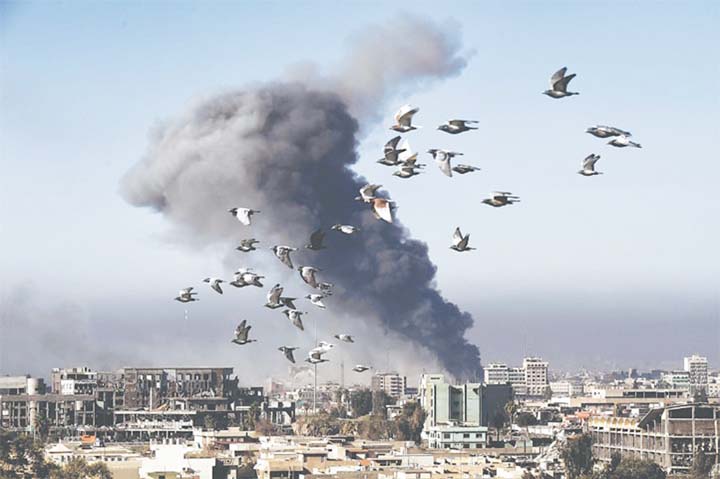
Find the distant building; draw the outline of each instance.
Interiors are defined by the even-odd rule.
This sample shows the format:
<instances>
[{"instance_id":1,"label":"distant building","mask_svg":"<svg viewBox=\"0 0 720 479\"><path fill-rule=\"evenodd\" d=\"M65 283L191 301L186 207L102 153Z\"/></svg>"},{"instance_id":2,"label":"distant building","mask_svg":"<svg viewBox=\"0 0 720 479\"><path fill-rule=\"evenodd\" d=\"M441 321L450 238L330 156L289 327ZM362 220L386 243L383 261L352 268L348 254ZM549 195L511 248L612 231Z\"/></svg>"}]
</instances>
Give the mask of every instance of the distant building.
<instances>
[{"instance_id":1,"label":"distant building","mask_svg":"<svg viewBox=\"0 0 720 479\"><path fill-rule=\"evenodd\" d=\"M695 452L704 453L711 462L719 463L720 459L718 444L720 427L720 406L697 403L698 404L684 404L652 409L640 419L620 417L591 417L586 425L593 439L593 449L594 457L608 462L614 452L626 457L634 457L648 459L663 467L668 474L689 474Z\"/></svg>"},{"instance_id":2,"label":"distant building","mask_svg":"<svg viewBox=\"0 0 720 479\"><path fill-rule=\"evenodd\" d=\"M237 387L237 381L230 378L234 368L124 368L124 405L125 409L146 408L154 409L171 398L198 398L204 396L210 398L229 398Z\"/></svg>"},{"instance_id":3,"label":"distant building","mask_svg":"<svg viewBox=\"0 0 720 479\"><path fill-rule=\"evenodd\" d=\"M490 423L494 415L503 410L506 403L512 399L512 388L507 384L493 384L467 383L460 385L453 385L446 383L442 375L424 375L421 385L421 405L427 413L426 425L431 426L448 424L486 426Z\"/></svg>"},{"instance_id":4,"label":"distant building","mask_svg":"<svg viewBox=\"0 0 720 479\"><path fill-rule=\"evenodd\" d=\"M548 377L548 363L539 358L533 357L528 357L523 360L523 368L525 371L525 383L527 390L527 395L532 396L543 396L547 391L549 386Z\"/></svg>"},{"instance_id":5,"label":"distant building","mask_svg":"<svg viewBox=\"0 0 720 479\"><path fill-rule=\"evenodd\" d=\"M387 373L377 373L372 376L371 381L371 389L377 391L384 391L389 396L395 398L399 398L405 395L406 392L407 378L395 372L389 372Z\"/></svg>"},{"instance_id":6,"label":"distant building","mask_svg":"<svg viewBox=\"0 0 720 479\"><path fill-rule=\"evenodd\" d=\"M55 394L70 395L94 395L97 387L97 373L89 368L85 367L77 367L73 368L53 368L51 374L51 380L52 390Z\"/></svg>"},{"instance_id":7,"label":"distant building","mask_svg":"<svg viewBox=\"0 0 720 479\"><path fill-rule=\"evenodd\" d=\"M703 393L707 394L708 384L708 362L707 358L696 355L692 355L692 356L684 358L684 371L688 372L689 386L689 390L691 395L698 393Z\"/></svg>"},{"instance_id":8,"label":"distant building","mask_svg":"<svg viewBox=\"0 0 720 479\"><path fill-rule=\"evenodd\" d=\"M488 427L482 426L437 425L428 428L425 432L428 440L428 447L432 449L473 449L482 448L487 446L487 437Z\"/></svg>"},{"instance_id":9,"label":"distant building","mask_svg":"<svg viewBox=\"0 0 720 479\"><path fill-rule=\"evenodd\" d=\"M681 389L689 392L690 386L690 373L687 371L682 370L682 371L677 370L663 373L662 377L662 381L666 383L673 389Z\"/></svg>"},{"instance_id":10,"label":"distant building","mask_svg":"<svg viewBox=\"0 0 720 479\"><path fill-rule=\"evenodd\" d=\"M522 367L510 367L504 363L492 363L484 367L484 379L486 384L511 384L515 396L541 396L545 394L549 386L548 379L548 363L543 361L539 358L525 358Z\"/></svg>"}]
</instances>

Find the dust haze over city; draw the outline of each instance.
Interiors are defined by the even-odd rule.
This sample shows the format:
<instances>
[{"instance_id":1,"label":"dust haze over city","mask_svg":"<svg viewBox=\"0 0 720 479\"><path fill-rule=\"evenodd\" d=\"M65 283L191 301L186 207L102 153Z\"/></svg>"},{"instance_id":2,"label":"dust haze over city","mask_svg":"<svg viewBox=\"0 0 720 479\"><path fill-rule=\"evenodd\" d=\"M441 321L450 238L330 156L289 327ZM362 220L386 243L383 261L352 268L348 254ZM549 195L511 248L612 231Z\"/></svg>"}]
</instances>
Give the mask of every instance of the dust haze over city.
<instances>
[{"instance_id":1,"label":"dust haze over city","mask_svg":"<svg viewBox=\"0 0 720 479\"><path fill-rule=\"evenodd\" d=\"M720 167L714 159L718 130L717 61L708 61L709 49L719 39L711 20L717 9L708 3L647 9L640 4L624 5L622 17L610 18L598 3L545 11L536 3L514 12L495 4L454 3L439 9L429 2L390 13L378 3L355 3L347 10L319 1L293 14L280 4L210 4L88 6L3 3L0 7L0 159L3 171L0 198L0 372L44 376L53 367L88 365L102 370L133 366L231 366L245 385L286 374L289 365L276 348L296 345L303 360L316 343L343 332L354 336L354 344L337 344L318 368L322 379L338 379L344 362L346 381L368 381L349 370L356 363L416 376L425 371L442 371L458 379L478 379L482 364L497 361L519 364L526 355L541 356L559 370L677 367L678 358L695 353L720 361L719 273L720 203L713 195ZM378 164L397 110L408 103L420 108L412 121L423 127L403 134L426 167L418 177L403 179L391 175L396 169ZM280 311L264 308L267 291L278 282L304 312L305 332L296 329ZM382 184L378 194L396 202L393 224L374 218L370 206L353 199L367 183ZM318 277L335 285L322 311L302 297L315 291L301 281L297 266L318 266ZM262 288L224 286L222 297L201 280L209 276L232 280L234 270L248 267L265 276ZM481 171L446 178L426 151L432 147L463 152L454 162L478 166ZM584 131L595 124L629 129L643 148L615 148ZM542 95L552 74L563 66L577 75L567 87L581 95L556 100ZM435 128L453 117L478 121L478 130L451 136ZM494 209L480 202L497 190L514 192L521 202ZM253 343L238 346L229 340L242 319L252 325ZM599 177L577 175L584 157L600 153ZM450 250L455 227L471 235L472 252ZM271 246L293 245L293 271L272 256ZM311 251L303 247L318 227L326 231L326 250ZM260 210L245 227L227 211L235 206ZM200 301L186 305L173 300L180 289L193 285ZM257 252L235 251L242 238L260 239ZM347 235L329 229L336 223L359 226L357 234Z\"/></svg>"}]
</instances>

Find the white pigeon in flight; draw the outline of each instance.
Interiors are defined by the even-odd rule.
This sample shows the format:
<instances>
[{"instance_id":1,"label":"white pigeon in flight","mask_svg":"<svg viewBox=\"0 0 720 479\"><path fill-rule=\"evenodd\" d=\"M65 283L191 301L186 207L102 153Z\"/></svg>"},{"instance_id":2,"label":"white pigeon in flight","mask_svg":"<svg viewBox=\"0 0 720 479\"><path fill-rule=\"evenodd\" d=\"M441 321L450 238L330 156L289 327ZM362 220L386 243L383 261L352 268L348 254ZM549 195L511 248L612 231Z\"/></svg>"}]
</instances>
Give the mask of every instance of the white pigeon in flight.
<instances>
[{"instance_id":1,"label":"white pigeon in flight","mask_svg":"<svg viewBox=\"0 0 720 479\"><path fill-rule=\"evenodd\" d=\"M208 277L203 280L203 282L205 282L209 284L211 288L219 294L223 294L223 291L220 285L220 284L224 282L222 279Z\"/></svg>"},{"instance_id":2,"label":"white pigeon in flight","mask_svg":"<svg viewBox=\"0 0 720 479\"><path fill-rule=\"evenodd\" d=\"M351 225L338 224L334 224L330 229L340 232L346 235L351 235L359 231L359 228L356 227Z\"/></svg>"},{"instance_id":3,"label":"white pigeon in flight","mask_svg":"<svg viewBox=\"0 0 720 479\"><path fill-rule=\"evenodd\" d=\"M297 248L286 246L281 245L277 245L272 248L272 250L275 255L280 261L291 269L294 269L290 256L290 252L297 251Z\"/></svg>"},{"instance_id":4,"label":"white pigeon in flight","mask_svg":"<svg viewBox=\"0 0 720 479\"><path fill-rule=\"evenodd\" d=\"M598 125L596 126L587 128L586 132L596 137L601 138L605 138L619 136L631 137L632 135L630 132L614 127L602 125Z\"/></svg>"},{"instance_id":5,"label":"white pigeon in flight","mask_svg":"<svg viewBox=\"0 0 720 479\"><path fill-rule=\"evenodd\" d=\"M393 202L387 199L381 198L374 198L371 203L373 212L376 218L384 221L388 223L393 223L393 218L392 214Z\"/></svg>"},{"instance_id":6,"label":"white pigeon in flight","mask_svg":"<svg viewBox=\"0 0 720 479\"><path fill-rule=\"evenodd\" d=\"M322 354L324 354L324 352L320 351L311 351L308 353L308 357L305 361L310 363L313 364L318 364L324 362L328 362L329 360L322 358Z\"/></svg>"},{"instance_id":7,"label":"white pigeon in flight","mask_svg":"<svg viewBox=\"0 0 720 479\"><path fill-rule=\"evenodd\" d=\"M470 234L463 236L458 226L453 235L453 243L450 247L451 249L460 252L473 250L476 249L468 246Z\"/></svg>"},{"instance_id":8,"label":"white pigeon in flight","mask_svg":"<svg viewBox=\"0 0 720 479\"><path fill-rule=\"evenodd\" d=\"M400 133L405 133L420 128L417 126L413 126L412 123L413 116L419 111L419 107L414 107L410 105L403 105L395 115L394 119L396 123L389 128Z\"/></svg>"},{"instance_id":9,"label":"white pigeon in flight","mask_svg":"<svg viewBox=\"0 0 720 479\"><path fill-rule=\"evenodd\" d=\"M182 303L185 303L197 301L199 300L193 297L193 296L198 294L195 292L193 292L194 287L189 287L183 289L179 291L178 296L174 299Z\"/></svg>"},{"instance_id":10,"label":"white pigeon in flight","mask_svg":"<svg viewBox=\"0 0 720 479\"><path fill-rule=\"evenodd\" d=\"M319 287L316 277L316 273L320 271L320 270L311 266L300 266L298 269L301 277L305 283L316 289Z\"/></svg>"},{"instance_id":11,"label":"white pigeon in flight","mask_svg":"<svg viewBox=\"0 0 720 479\"><path fill-rule=\"evenodd\" d=\"M327 353L335 347L334 344L324 341L320 341L316 347L311 350L312 351L319 351L323 353Z\"/></svg>"},{"instance_id":12,"label":"white pigeon in flight","mask_svg":"<svg viewBox=\"0 0 720 479\"><path fill-rule=\"evenodd\" d=\"M628 147L643 148L639 143L631 141L627 136L621 135L608 142L608 144L617 147L621 148Z\"/></svg>"},{"instance_id":13,"label":"white pigeon in flight","mask_svg":"<svg viewBox=\"0 0 720 479\"><path fill-rule=\"evenodd\" d=\"M512 195L512 192L505 192L498 191L491 193L491 198L489 198L482 200L482 203L495 207L502 207L507 205L511 205L515 203L520 201L518 196Z\"/></svg>"},{"instance_id":14,"label":"white pigeon in flight","mask_svg":"<svg viewBox=\"0 0 720 479\"><path fill-rule=\"evenodd\" d=\"M254 245L259 243L259 241L253 238L248 238L250 239L242 239L240 245L235 249L242 252L247 252L254 251L257 249Z\"/></svg>"},{"instance_id":15,"label":"white pigeon in flight","mask_svg":"<svg viewBox=\"0 0 720 479\"><path fill-rule=\"evenodd\" d=\"M378 189L382 187L382 185L372 184L367 184L359 190L360 196L356 197L355 196L355 200L361 201L365 203L369 203L376 198L376 193Z\"/></svg>"},{"instance_id":16,"label":"white pigeon in flight","mask_svg":"<svg viewBox=\"0 0 720 479\"><path fill-rule=\"evenodd\" d=\"M283 307L290 309L297 309L293 302L297 298L284 297L282 296L283 290L279 283L274 285L271 289L267 294L267 301L264 306L270 309L277 309Z\"/></svg>"},{"instance_id":17,"label":"white pigeon in flight","mask_svg":"<svg viewBox=\"0 0 720 479\"><path fill-rule=\"evenodd\" d=\"M448 121L444 124L440 125L437 129L451 134L458 134L467 131L473 130L477 130L479 127L472 127L467 124L477 124L479 121L471 120L465 120L453 119Z\"/></svg>"},{"instance_id":18,"label":"white pigeon in flight","mask_svg":"<svg viewBox=\"0 0 720 479\"><path fill-rule=\"evenodd\" d=\"M337 334L333 336L339 340L348 343L354 343L354 340L352 336L348 334Z\"/></svg>"},{"instance_id":19,"label":"white pigeon in flight","mask_svg":"<svg viewBox=\"0 0 720 479\"><path fill-rule=\"evenodd\" d=\"M322 301L326 296L322 294L309 294L304 297L309 300L310 300L311 303L321 309L326 309L326 306Z\"/></svg>"},{"instance_id":20,"label":"white pigeon in flight","mask_svg":"<svg viewBox=\"0 0 720 479\"><path fill-rule=\"evenodd\" d=\"M476 171L480 171L481 169L477 167L469 165L461 164L459 164L453 167L452 166L452 171L454 171L460 174L464 174Z\"/></svg>"},{"instance_id":21,"label":"white pigeon in flight","mask_svg":"<svg viewBox=\"0 0 720 479\"><path fill-rule=\"evenodd\" d=\"M302 331L304 331L304 327L301 319L302 315L306 313L295 310L286 309L282 311L288 318L292 323L295 326Z\"/></svg>"},{"instance_id":22,"label":"white pigeon in flight","mask_svg":"<svg viewBox=\"0 0 720 479\"><path fill-rule=\"evenodd\" d=\"M401 166L397 171L393 172L393 176L396 176L400 178L405 179L421 174L423 172L417 171L415 167Z\"/></svg>"},{"instance_id":23,"label":"white pigeon in flight","mask_svg":"<svg viewBox=\"0 0 720 479\"><path fill-rule=\"evenodd\" d=\"M403 152L404 150L398 148L398 144L401 138L400 136L396 136L387 142L384 147L384 157L376 162L386 166L392 166L398 164L398 160L399 154Z\"/></svg>"},{"instance_id":24,"label":"white pigeon in flight","mask_svg":"<svg viewBox=\"0 0 720 479\"><path fill-rule=\"evenodd\" d=\"M360 373L364 372L370 369L370 367L359 364L352 368L353 371Z\"/></svg>"},{"instance_id":25,"label":"white pigeon in flight","mask_svg":"<svg viewBox=\"0 0 720 479\"><path fill-rule=\"evenodd\" d=\"M250 286L263 287L262 281L259 281L265 277L257 274L258 273L253 272L251 268L242 268L234 273L234 279L230 284L236 287L241 288L246 286Z\"/></svg>"},{"instance_id":26,"label":"white pigeon in flight","mask_svg":"<svg viewBox=\"0 0 720 479\"><path fill-rule=\"evenodd\" d=\"M550 82L550 89L543 92L543 94L556 99L579 94L578 92L568 92L567 89L569 82L577 75L575 74L565 75L567 71L567 67L563 67L552 75Z\"/></svg>"},{"instance_id":27,"label":"white pigeon in flight","mask_svg":"<svg viewBox=\"0 0 720 479\"><path fill-rule=\"evenodd\" d=\"M584 176L593 176L598 175L603 173L595 170L595 166L596 162L600 159L600 155L592 154L586 157L583 161L582 165L582 169L577 173Z\"/></svg>"},{"instance_id":28,"label":"white pigeon in flight","mask_svg":"<svg viewBox=\"0 0 720 479\"><path fill-rule=\"evenodd\" d=\"M463 153L439 149L431 149L427 151L433 156L439 168L447 177L452 177L452 171L451 160L456 156L463 155Z\"/></svg>"},{"instance_id":29,"label":"white pigeon in flight","mask_svg":"<svg viewBox=\"0 0 720 479\"><path fill-rule=\"evenodd\" d=\"M247 208L233 208L228 210L231 214L237 218L243 225L248 226L251 224L251 217L255 214L260 213L260 211Z\"/></svg>"}]
</instances>

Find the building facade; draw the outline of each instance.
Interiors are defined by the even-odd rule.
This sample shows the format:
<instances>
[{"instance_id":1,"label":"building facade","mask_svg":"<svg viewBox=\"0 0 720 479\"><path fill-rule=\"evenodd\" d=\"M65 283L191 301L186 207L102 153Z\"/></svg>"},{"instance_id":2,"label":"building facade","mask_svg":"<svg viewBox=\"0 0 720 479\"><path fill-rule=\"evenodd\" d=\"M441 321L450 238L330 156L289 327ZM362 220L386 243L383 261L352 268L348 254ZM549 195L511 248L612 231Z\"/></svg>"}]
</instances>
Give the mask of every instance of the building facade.
<instances>
[{"instance_id":1,"label":"building facade","mask_svg":"<svg viewBox=\"0 0 720 479\"><path fill-rule=\"evenodd\" d=\"M708 386L708 361L706 357L702 357L698 355L692 355L692 356L684 358L684 371L688 372L689 390L691 395L702 393L707 394Z\"/></svg>"},{"instance_id":2,"label":"building facade","mask_svg":"<svg viewBox=\"0 0 720 479\"><path fill-rule=\"evenodd\" d=\"M473 449L482 448L487 446L487 436L488 428L483 426L466 426L439 425L427 428L426 434L428 441L428 447L432 449Z\"/></svg>"},{"instance_id":3,"label":"building facade","mask_svg":"<svg viewBox=\"0 0 720 479\"><path fill-rule=\"evenodd\" d=\"M546 394L549 387L548 376L548 363L540 358L534 357L530 357L523 360L523 368L525 372L525 380L526 394L529 396L542 396Z\"/></svg>"},{"instance_id":4,"label":"building facade","mask_svg":"<svg viewBox=\"0 0 720 479\"><path fill-rule=\"evenodd\" d=\"M377 373L372 376L371 383L371 388L376 391L384 391L389 396L395 398L399 398L405 395L406 391L407 381L406 377L394 372L388 373Z\"/></svg>"},{"instance_id":5,"label":"building facade","mask_svg":"<svg viewBox=\"0 0 720 479\"><path fill-rule=\"evenodd\" d=\"M622 456L649 459L664 468L668 474L687 474L693 462L695 452L705 454L710 462L719 462L720 407L703 403L692 403L652 409L640 419L620 417L602 417L590 418L587 424L588 432L592 435L594 457L608 462L614 452Z\"/></svg>"}]
</instances>

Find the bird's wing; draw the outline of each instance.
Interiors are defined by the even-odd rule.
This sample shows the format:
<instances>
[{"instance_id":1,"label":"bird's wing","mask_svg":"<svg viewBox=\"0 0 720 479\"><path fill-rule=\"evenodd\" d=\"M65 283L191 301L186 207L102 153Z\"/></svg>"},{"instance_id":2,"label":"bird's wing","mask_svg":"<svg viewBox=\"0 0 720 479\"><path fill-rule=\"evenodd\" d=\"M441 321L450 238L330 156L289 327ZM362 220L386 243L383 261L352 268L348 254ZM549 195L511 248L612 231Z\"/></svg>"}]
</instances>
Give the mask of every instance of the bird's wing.
<instances>
[{"instance_id":1,"label":"bird's wing","mask_svg":"<svg viewBox=\"0 0 720 479\"><path fill-rule=\"evenodd\" d=\"M439 169L448 177L452 177L452 170L450 162L450 158L448 156L444 156L442 160L438 159L437 161ZM440 156L437 157L440 158Z\"/></svg>"},{"instance_id":2,"label":"bird's wing","mask_svg":"<svg viewBox=\"0 0 720 479\"><path fill-rule=\"evenodd\" d=\"M615 127L607 127L608 130L617 135L619 135L627 137L631 137L633 135L629 132Z\"/></svg>"},{"instance_id":3,"label":"bird's wing","mask_svg":"<svg viewBox=\"0 0 720 479\"><path fill-rule=\"evenodd\" d=\"M567 67L564 67L559 70L553 74L550 80L551 89L555 90L555 86L557 82L563 79L567 70Z\"/></svg>"},{"instance_id":4,"label":"bird's wing","mask_svg":"<svg viewBox=\"0 0 720 479\"><path fill-rule=\"evenodd\" d=\"M373 209L379 218L389 223L393 222L391 206L389 201L384 199L375 199L373 202Z\"/></svg>"},{"instance_id":5,"label":"bird's wing","mask_svg":"<svg viewBox=\"0 0 720 479\"><path fill-rule=\"evenodd\" d=\"M279 257L282 263L288 266L289 268L294 269L291 258L290 257L290 251L286 249L282 249Z\"/></svg>"},{"instance_id":6,"label":"bird's wing","mask_svg":"<svg viewBox=\"0 0 720 479\"><path fill-rule=\"evenodd\" d=\"M566 92L567 91L567 87L569 83L576 75L577 74L572 74L562 78L562 79L556 82L553 88L556 91Z\"/></svg>"},{"instance_id":7,"label":"bird's wing","mask_svg":"<svg viewBox=\"0 0 720 479\"><path fill-rule=\"evenodd\" d=\"M408 109L404 111L401 109L396 116L396 120L399 125L404 126L410 126L412 121L412 117L419 111L419 108L414 108Z\"/></svg>"},{"instance_id":8,"label":"bird's wing","mask_svg":"<svg viewBox=\"0 0 720 479\"><path fill-rule=\"evenodd\" d=\"M384 151L386 153L391 152L397 149L397 146L401 138L400 136L396 136L390 140L385 144Z\"/></svg>"},{"instance_id":9,"label":"bird's wing","mask_svg":"<svg viewBox=\"0 0 720 479\"><path fill-rule=\"evenodd\" d=\"M461 249L466 249L468 245L470 237L470 235L469 234L462 238L462 239L457 245L458 248Z\"/></svg>"},{"instance_id":10,"label":"bird's wing","mask_svg":"<svg viewBox=\"0 0 720 479\"><path fill-rule=\"evenodd\" d=\"M278 285L276 285L268 292L267 297L268 303L275 304L279 302L280 295L282 294L283 290L283 288Z\"/></svg>"},{"instance_id":11,"label":"bird's wing","mask_svg":"<svg viewBox=\"0 0 720 479\"><path fill-rule=\"evenodd\" d=\"M463 237L460 229L457 227L453 234L453 245L457 246L462 241Z\"/></svg>"},{"instance_id":12,"label":"bird's wing","mask_svg":"<svg viewBox=\"0 0 720 479\"><path fill-rule=\"evenodd\" d=\"M311 234L310 239L310 244L315 247L318 247L322 245L323 240L325 236L325 234L322 229L318 229Z\"/></svg>"},{"instance_id":13,"label":"bird's wing","mask_svg":"<svg viewBox=\"0 0 720 479\"><path fill-rule=\"evenodd\" d=\"M237 215L237 217L242 224L247 225L245 226L250 225L250 210L246 209L241 209L243 210L238 210Z\"/></svg>"}]
</instances>

